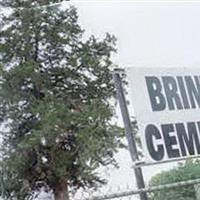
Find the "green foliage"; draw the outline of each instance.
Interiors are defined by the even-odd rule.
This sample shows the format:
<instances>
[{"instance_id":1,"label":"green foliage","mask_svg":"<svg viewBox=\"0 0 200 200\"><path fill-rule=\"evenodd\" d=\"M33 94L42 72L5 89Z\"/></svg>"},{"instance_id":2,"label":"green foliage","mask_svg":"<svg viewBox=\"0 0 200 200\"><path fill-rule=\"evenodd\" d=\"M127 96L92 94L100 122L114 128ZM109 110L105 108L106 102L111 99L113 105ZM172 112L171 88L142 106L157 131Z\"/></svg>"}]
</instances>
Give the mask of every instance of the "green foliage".
<instances>
[{"instance_id":1,"label":"green foliage","mask_svg":"<svg viewBox=\"0 0 200 200\"><path fill-rule=\"evenodd\" d=\"M171 170L162 172L163 173L158 174L151 179L150 185L153 186L161 185L170 183L174 183L182 181L184 181L192 179L200 178L200 161L193 161L189 160L184 164L180 164L178 167ZM173 189L167 189L159 191L153 192L153 194L151 198L153 200L172 200L176 199L181 200L196 200L194 186L185 186L181 187L177 187Z\"/></svg>"},{"instance_id":2,"label":"green foliage","mask_svg":"<svg viewBox=\"0 0 200 200\"><path fill-rule=\"evenodd\" d=\"M21 7L22 8L29 8L34 6L38 6L51 5L53 3L58 3L63 1L61 0L1 0L0 3L0 5L8 7L17 8Z\"/></svg>"},{"instance_id":3,"label":"green foliage","mask_svg":"<svg viewBox=\"0 0 200 200\"><path fill-rule=\"evenodd\" d=\"M101 165L116 164L113 155L121 145L120 139L122 132L117 126L112 124L111 120L114 114L114 109L110 103L113 96L114 90L110 70L113 63L110 59L111 53L115 51L115 38L109 34L102 40L97 40L93 35L87 40L82 39L83 31L77 22L78 19L76 9L72 7L62 11L55 7L38 8L31 9L15 9L9 17L5 17L1 22L0 41L0 119L3 125L2 136L3 143L1 147L2 156L0 164L1 181L0 188L1 196L5 199L23 199L31 192L42 186L38 183L46 183L55 193L57 188L65 182L65 186L75 191L79 188L93 187L104 182L95 171ZM29 1L6 0L5 4L17 8L19 3L25 3ZM32 1L35 3L47 1Z\"/></svg>"}]
</instances>

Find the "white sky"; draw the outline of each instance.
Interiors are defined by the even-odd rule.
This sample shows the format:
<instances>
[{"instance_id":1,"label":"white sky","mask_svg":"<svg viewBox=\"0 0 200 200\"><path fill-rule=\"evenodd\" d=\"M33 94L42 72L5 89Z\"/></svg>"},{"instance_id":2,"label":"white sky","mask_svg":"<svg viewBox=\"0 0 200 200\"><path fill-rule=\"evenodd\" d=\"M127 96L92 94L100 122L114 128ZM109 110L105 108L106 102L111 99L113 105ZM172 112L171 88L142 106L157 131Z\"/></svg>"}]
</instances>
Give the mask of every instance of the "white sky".
<instances>
[{"instance_id":1,"label":"white sky","mask_svg":"<svg viewBox=\"0 0 200 200\"><path fill-rule=\"evenodd\" d=\"M79 21L82 27L86 30L86 34L89 35L93 34L98 37L103 37L106 32L115 34L118 40L117 44L118 52L113 58L114 62L121 68L126 67L142 66L149 67L160 67L164 66L175 67L180 67L184 66L189 67L200 67L200 1L155 1L153 2L149 0L143 1L97 1L93 0L87 1L80 1L72 0L66 5L71 4L78 8L78 12L80 17ZM106 174L109 179L109 183L105 190L106 190L111 186L115 192L119 191L118 186L121 186L121 188L126 189L128 184L131 188L135 183L133 171L131 168L132 164L128 152L122 150L116 157L120 164L120 170L106 170ZM145 167L144 172L145 180L148 181L153 174L160 172L158 171L169 169L173 164L150 167ZM120 117L118 121L122 121Z\"/></svg>"}]
</instances>

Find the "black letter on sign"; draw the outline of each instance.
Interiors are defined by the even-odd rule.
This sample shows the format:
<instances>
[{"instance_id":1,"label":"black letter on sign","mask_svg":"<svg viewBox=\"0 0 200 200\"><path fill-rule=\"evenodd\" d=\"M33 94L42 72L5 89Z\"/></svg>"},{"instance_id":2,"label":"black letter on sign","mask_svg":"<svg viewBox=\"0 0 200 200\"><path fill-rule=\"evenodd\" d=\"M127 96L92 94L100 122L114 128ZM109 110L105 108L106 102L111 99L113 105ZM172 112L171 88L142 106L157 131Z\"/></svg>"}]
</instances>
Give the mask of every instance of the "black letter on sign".
<instances>
[{"instance_id":1,"label":"black letter on sign","mask_svg":"<svg viewBox=\"0 0 200 200\"><path fill-rule=\"evenodd\" d=\"M190 108L189 101L187 96L186 89L184 84L183 77L179 76L178 75L177 79L180 91L181 96L183 101L183 105L185 109L189 109Z\"/></svg>"},{"instance_id":2,"label":"black letter on sign","mask_svg":"<svg viewBox=\"0 0 200 200\"><path fill-rule=\"evenodd\" d=\"M155 147L155 145L153 142L153 138L157 139L161 139L161 135L159 131L156 126L155 126L151 124L147 126L145 130L145 136L148 150L152 158L157 161L162 160L164 156L164 149L163 145L159 144L161 145L156 145L158 147Z\"/></svg>"},{"instance_id":3,"label":"black letter on sign","mask_svg":"<svg viewBox=\"0 0 200 200\"><path fill-rule=\"evenodd\" d=\"M188 132L186 133L185 127L183 123L178 123L175 125L176 127L177 132L179 140L180 146L182 153L183 156L186 156L186 147L190 155L194 155L195 153L194 143L195 141L196 148L198 152L199 155L200 153L200 145L197 131L196 126L194 122L190 122L186 124L188 125L187 126Z\"/></svg>"},{"instance_id":4,"label":"black letter on sign","mask_svg":"<svg viewBox=\"0 0 200 200\"><path fill-rule=\"evenodd\" d=\"M185 80L187 87L188 93L190 98L191 106L192 108L196 108L197 107L196 104L196 102L198 106L200 109L200 88L199 77L197 76L193 77L195 78L195 84L194 82L192 78L192 77L189 76L185 76Z\"/></svg>"},{"instance_id":5,"label":"black letter on sign","mask_svg":"<svg viewBox=\"0 0 200 200\"><path fill-rule=\"evenodd\" d=\"M173 146L174 145L178 144L177 143L176 137L174 136L170 136L170 132L174 132L174 129L173 124L164 124L166 125L161 125L164 138L165 142L165 144L167 152L169 158L180 157L180 154L178 149L174 149Z\"/></svg>"},{"instance_id":6,"label":"black letter on sign","mask_svg":"<svg viewBox=\"0 0 200 200\"><path fill-rule=\"evenodd\" d=\"M162 93L161 92L162 87L160 82L158 78L154 77L145 77L148 90L149 95L152 108L153 111L160 111L165 109L166 105L165 99Z\"/></svg>"},{"instance_id":7,"label":"black letter on sign","mask_svg":"<svg viewBox=\"0 0 200 200\"><path fill-rule=\"evenodd\" d=\"M177 109L183 109L183 107L179 96L177 92L177 86L176 82L174 78L170 76L164 76L166 77L162 77L163 82L165 90L165 92L167 99L169 110L174 110L175 108L174 104L175 104Z\"/></svg>"}]
</instances>

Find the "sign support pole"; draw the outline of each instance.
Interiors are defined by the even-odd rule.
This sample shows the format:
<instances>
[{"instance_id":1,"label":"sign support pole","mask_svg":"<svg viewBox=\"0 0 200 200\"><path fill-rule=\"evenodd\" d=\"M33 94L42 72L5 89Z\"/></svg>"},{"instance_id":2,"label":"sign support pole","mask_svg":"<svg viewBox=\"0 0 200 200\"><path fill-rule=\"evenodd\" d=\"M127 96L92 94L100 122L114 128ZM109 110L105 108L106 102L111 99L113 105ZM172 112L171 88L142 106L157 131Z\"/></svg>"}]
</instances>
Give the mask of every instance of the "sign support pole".
<instances>
[{"instance_id":1,"label":"sign support pole","mask_svg":"<svg viewBox=\"0 0 200 200\"><path fill-rule=\"evenodd\" d=\"M119 101L119 103L121 111L124 124L126 139L127 137L129 149L132 160L134 162L138 160L138 153L133 135L132 127L130 118L128 110L124 93L123 89L122 84L121 78L118 70L115 70L113 74L113 77ZM142 189L145 188L144 180L143 177L142 170L139 166L138 168L134 168L135 176L138 189ZM143 200L148 200L147 195L146 193L140 193L140 199Z\"/></svg>"},{"instance_id":2,"label":"sign support pole","mask_svg":"<svg viewBox=\"0 0 200 200\"><path fill-rule=\"evenodd\" d=\"M194 186L194 187L196 195L196 200L200 200L200 183L199 183L195 185Z\"/></svg>"}]
</instances>

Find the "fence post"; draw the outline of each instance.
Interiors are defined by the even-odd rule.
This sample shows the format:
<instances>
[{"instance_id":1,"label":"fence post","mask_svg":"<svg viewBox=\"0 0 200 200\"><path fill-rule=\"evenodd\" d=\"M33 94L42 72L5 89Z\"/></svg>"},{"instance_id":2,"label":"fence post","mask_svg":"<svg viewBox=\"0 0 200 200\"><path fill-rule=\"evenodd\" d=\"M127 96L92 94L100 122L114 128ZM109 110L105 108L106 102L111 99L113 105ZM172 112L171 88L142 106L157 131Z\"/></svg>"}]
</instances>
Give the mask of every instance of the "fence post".
<instances>
[{"instance_id":1,"label":"fence post","mask_svg":"<svg viewBox=\"0 0 200 200\"><path fill-rule=\"evenodd\" d=\"M200 183L196 184L194 186L196 196L196 200L200 200Z\"/></svg>"},{"instance_id":2,"label":"fence post","mask_svg":"<svg viewBox=\"0 0 200 200\"><path fill-rule=\"evenodd\" d=\"M128 145L130 154L133 162L137 161L138 159L138 153L135 141L133 137L133 132L130 118L129 114L125 97L122 85L122 81L120 75L117 70L115 70L113 76L114 81L116 90L117 90L118 100L119 98L119 103L121 110L123 121L124 122L125 134L128 141ZM139 166L138 168L134 168L135 175L136 179L137 186L140 190L141 189L145 188L144 178L143 177L142 170ZM148 200L147 194L145 192L141 192L140 195L140 200Z\"/></svg>"}]
</instances>

